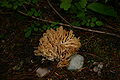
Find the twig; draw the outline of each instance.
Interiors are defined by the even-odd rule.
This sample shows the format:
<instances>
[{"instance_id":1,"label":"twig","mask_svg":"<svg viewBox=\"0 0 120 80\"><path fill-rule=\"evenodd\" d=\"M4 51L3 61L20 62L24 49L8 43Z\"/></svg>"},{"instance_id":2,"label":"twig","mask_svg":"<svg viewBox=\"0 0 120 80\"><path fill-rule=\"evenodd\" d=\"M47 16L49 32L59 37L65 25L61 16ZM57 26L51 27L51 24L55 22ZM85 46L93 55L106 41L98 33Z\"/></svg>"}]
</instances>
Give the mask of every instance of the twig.
<instances>
[{"instance_id":1,"label":"twig","mask_svg":"<svg viewBox=\"0 0 120 80\"><path fill-rule=\"evenodd\" d=\"M112 69L116 68L120 68L120 65L112 67Z\"/></svg>"},{"instance_id":2,"label":"twig","mask_svg":"<svg viewBox=\"0 0 120 80\"><path fill-rule=\"evenodd\" d=\"M82 67L84 68L80 68L77 72L80 72L85 69L89 69L86 67Z\"/></svg>"},{"instance_id":3,"label":"twig","mask_svg":"<svg viewBox=\"0 0 120 80\"><path fill-rule=\"evenodd\" d=\"M119 35L112 33L102 31L94 30L86 28L74 26L68 25L70 24L59 23L58 25L70 27L77 29L78 29L91 32L102 34L104 34L117 37L120 38L120 35ZM51 21L38 18L34 16L28 16L27 14L20 11L18 11L19 13L25 16L31 17L31 18L36 20L45 22L50 23L54 23L54 21Z\"/></svg>"},{"instance_id":4,"label":"twig","mask_svg":"<svg viewBox=\"0 0 120 80\"><path fill-rule=\"evenodd\" d=\"M86 54L98 59L103 60L103 58L96 55L92 53L82 52L79 54Z\"/></svg>"},{"instance_id":5,"label":"twig","mask_svg":"<svg viewBox=\"0 0 120 80\"><path fill-rule=\"evenodd\" d=\"M47 0L48 3L50 7L54 10L56 14L68 24L71 25L65 18L61 16L58 12L52 5L49 0Z\"/></svg>"}]
</instances>

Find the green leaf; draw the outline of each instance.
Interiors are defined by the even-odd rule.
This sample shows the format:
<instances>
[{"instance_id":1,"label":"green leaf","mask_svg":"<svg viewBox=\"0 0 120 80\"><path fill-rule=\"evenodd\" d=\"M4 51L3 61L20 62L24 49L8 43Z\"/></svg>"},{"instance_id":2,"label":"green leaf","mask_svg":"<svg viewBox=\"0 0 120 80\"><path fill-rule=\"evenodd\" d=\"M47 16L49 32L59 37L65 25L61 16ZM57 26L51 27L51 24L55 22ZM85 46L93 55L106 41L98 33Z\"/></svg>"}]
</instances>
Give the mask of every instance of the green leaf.
<instances>
[{"instance_id":1,"label":"green leaf","mask_svg":"<svg viewBox=\"0 0 120 80\"><path fill-rule=\"evenodd\" d=\"M75 22L70 23L75 26L80 26L81 25L79 21L75 21Z\"/></svg>"},{"instance_id":2,"label":"green leaf","mask_svg":"<svg viewBox=\"0 0 120 80\"><path fill-rule=\"evenodd\" d=\"M104 23L100 21L96 21L96 25L99 26L105 25L104 24Z\"/></svg>"},{"instance_id":3,"label":"green leaf","mask_svg":"<svg viewBox=\"0 0 120 80\"><path fill-rule=\"evenodd\" d=\"M88 24L91 20L89 19L87 20Z\"/></svg>"},{"instance_id":4,"label":"green leaf","mask_svg":"<svg viewBox=\"0 0 120 80\"><path fill-rule=\"evenodd\" d=\"M54 22L50 25L53 26L55 26L60 23L58 22Z\"/></svg>"},{"instance_id":5,"label":"green leaf","mask_svg":"<svg viewBox=\"0 0 120 80\"><path fill-rule=\"evenodd\" d=\"M75 5L71 5L70 9L70 13L74 13L72 14L77 13L77 9L78 10ZM71 16L74 17L76 16Z\"/></svg>"},{"instance_id":6,"label":"green leaf","mask_svg":"<svg viewBox=\"0 0 120 80\"><path fill-rule=\"evenodd\" d=\"M36 11L35 9L34 14L34 16L40 16L41 15L40 11Z\"/></svg>"},{"instance_id":7,"label":"green leaf","mask_svg":"<svg viewBox=\"0 0 120 80\"><path fill-rule=\"evenodd\" d=\"M49 26L47 25L43 25L42 29L43 27L43 30L47 30Z\"/></svg>"},{"instance_id":8,"label":"green leaf","mask_svg":"<svg viewBox=\"0 0 120 80\"><path fill-rule=\"evenodd\" d=\"M33 4L34 3L37 3L39 1L37 0L31 0Z\"/></svg>"},{"instance_id":9,"label":"green leaf","mask_svg":"<svg viewBox=\"0 0 120 80\"><path fill-rule=\"evenodd\" d=\"M84 20L80 23L83 25L84 25L88 22L85 20Z\"/></svg>"},{"instance_id":10,"label":"green leaf","mask_svg":"<svg viewBox=\"0 0 120 80\"><path fill-rule=\"evenodd\" d=\"M39 10L38 12L38 16L41 16L41 12Z\"/></svg>"},{"instance_id":11,"label":"green leaf","mask_svg":"<svg viewBox=\"0 0 120 80\"><path fill-rule=\"evenodd\" d=\"M31 11L34 12L37 10L35 8L31 8Z\"/></svg>"},{"instance_id":12,"label":"green leaf","mask_svg":"<svg viewBox=\"0 0 120 80\"><path fill-rule=\"evenodd\" d=\"M12 8L12 4L11 4L7 1L2 1L4 2L0 2L0 5L1 7Z\"/></svg>"},{"instance_id":13,"label":"green leaf","mask_svg":"<svg viewBox=\"0 0 120 80\"><path fill-rule=\"evenodd\" d=\"M85 19L85 12L83 11L84 12L79 13L81 12L78 12L77 17L81 19Z\"/></svg>"},{"instance_id":14,"label":"green leaf","mask_svg":"<svg viewBox=\"0 0 120 80\"><path fill-rule=\"evenodd\" d=\"M78 11L76 10L82 11L83 10L80 4L80 2L76 2L74 5L76 6L72 9L75 10ZM73 6L73 5L72 4L72 6ZM76 11L76 13L77 13L77 12Z\"/></svg>"},{"instance_id":15,"label":"green leaf","mask_svg":"<svg viewBox=\"0 0 120 80\"><path fill-rule=\"evenodd\" d=\"M28 16L32 16L34 12L30 11L28 11L27 14Z\"/></svg>"},{"instance_id":16,"label":"green leaf","mask_svg":"<svg viewBox=\"0 0 120 80\"><path fill-rule=\"evenodd\" d=\"M79 2L81 7L84 8L86 7L87 1L88 0L80 0L80 2Z\"/></svg>"},{"instance_id":17,"label":"green leaf","mask_svg":"<svg viewBox=\"0 0 120 80\"><path fill-rule=\"evenodd\" d=\"M38 23L34 24L39 27L40 27L40 24Z\"/></svg>"},{"instance_id":18,"label":"green leaf","mask_svg":"<svg viewBox=\"0 0 120 80\"><path fill-rule=\"evenodd\" d=\"M38 29L39 28L34 27L34 31L36 31L37 33Z\"/></svg>"},{"instance_id":19,"label":"green leaf","mask_svg":"<svg viewBox=\"0 0 120 80\"><path fill-rule=\"evenodd\" d=\"M17 1L13 3L13 9L17 9L20 3L20 2ZM20 6L21 6L21 5L20 4Z\"/></svg>"},{"instance_id":20,"label":"green leaf","mask_svg":"<svg viewBox=\"0 0 120 80\"><path fill-rule=\"evenodd\" d=\"M34 16L39 16L39 14L36 10L34 13Z\"/></svg>"},{"instance_id":21,"label":"green leaf","mask_svg":"<svg viewBox=\"0 0 120 80\"><path fill-rule=\"evenodd\" d=\"M35 12L36 11L35 8L30 8L32 9L28 11L27 14L28 16L32 16Z\"/></svg>"},{"instance_id":22,"label":"green leaf","mask_svg":"<svg viewBox=\"0 0 120 80\"><path fill-rule=\"evenodd\" d=\"M71 4L72 0L60 0L63 2L60 4L60 8L64 8L62 9L67 10L71 7Z\"/></svg>"},{"instance_id":23,"label":"green leaf","mask_svg":"<svg viewBox=\"0 0 120 80\"><path fill-rule=\"evenodd\" d=\"M86 22L86 26L89 26L91 24L87 23Z\"/></svg>"},{"instance_id":24,"label":"green leaf","mask_svg":"<svg viewBox=\"0 0 120 80\"><path fill-rule=\"evenodd\" d=\"M31 34L32 31L30 30L25 33L25 38L28 38Z\"/></svg>"},{"instance_id":25,"label":"green leaf","mask_svg":"<svg viewBox=\"0 0 120 80\"><path fill-rule=\"evenodd\" d=\"M25 2L21 1L18 3L18 6L22 6Z\"/></svg>"},{"instance_id":26,"label":"green leaf","mask_svg":"<svg viewBox=\"0 0 120 80\"><path fill-rule=\"evenodd\" d=\"M17 9L17 7L19 6L15 5L14 4L13 9Z\"/></svg>"},{"instance_id":27,"label":"green leaf","mask_svg":"<svg viewBox=\"0 0 120 80\"><path fill-rule=\"evenodd\" d=\"M7 7L8 8L12 8L12 4L8 4Z\"/></svg>"},{"instance_id":28,"label":"green leaf","mask_svg":"<svg viewBox=\"0 0 120 80\"><path fill-rule=\"evenodd\" d=\"M95 23L90 23L90 26L93 27L95 26Z\"/></svg>"},{"instance_id":29,"label":"green leaf","mask_svg":"<svg viewBox=\"0 0 120 80\"><path fill-rule=\"evenodd\" d=\"M97 18L95 17L94 16L91 20L91 22L96 22Z\"/></svg>"},{"instance_id":30,"label":"green leaf","mask_svg":"<svg viewBox=\"0 0 120 80\"><path fill-rule=\"evenodd\" d=\"M115 9L111 7L100 3L94 2L96 3L92 3L87 6L87 8L98 13L105 15L116 17L117 16L117 12L114 10Z\"/></svg>"}]
</instances>

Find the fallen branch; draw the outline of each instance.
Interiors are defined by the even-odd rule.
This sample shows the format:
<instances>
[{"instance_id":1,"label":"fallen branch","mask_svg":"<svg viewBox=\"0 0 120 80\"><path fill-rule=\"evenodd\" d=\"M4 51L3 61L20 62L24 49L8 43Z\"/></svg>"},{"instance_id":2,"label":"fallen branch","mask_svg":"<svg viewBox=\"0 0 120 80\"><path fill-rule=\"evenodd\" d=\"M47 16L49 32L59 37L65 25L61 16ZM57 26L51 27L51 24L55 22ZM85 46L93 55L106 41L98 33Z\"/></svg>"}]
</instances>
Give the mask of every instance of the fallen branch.
<instances>
[{"instance_id":1,"label":"fallen branch","mask_svg":"<svg viewBox=\"0 0 120 80\"><path fill-rule=\"evenodd\" d=\"M53 7L49 0L47 0L48 3L50 7L54 10L56 14L68 24L71 25L65 18L61 16L57 10Z\"/></svg>"},{"instance_id":2,"label":"fallen branch","mask_svg":"<svg viewBox=\"0 0 120 80\"><path fill-rule=\"evenodd\" d=\"M96 33L104 34L117 37L120 38L120 35L119 35L112 33L102 31L94 30L86 28L74 26L68 24L60 23L58 24L61 26L65 26L73 28L82 30ZM17 12L25 16L31 17L31 18L36 20L45 22L50 23L51 23L51 24L56 22L52 21L51 21L38 18L34 16L28 16L27 14L20 11Z\"/></svg>"}]
</instances>

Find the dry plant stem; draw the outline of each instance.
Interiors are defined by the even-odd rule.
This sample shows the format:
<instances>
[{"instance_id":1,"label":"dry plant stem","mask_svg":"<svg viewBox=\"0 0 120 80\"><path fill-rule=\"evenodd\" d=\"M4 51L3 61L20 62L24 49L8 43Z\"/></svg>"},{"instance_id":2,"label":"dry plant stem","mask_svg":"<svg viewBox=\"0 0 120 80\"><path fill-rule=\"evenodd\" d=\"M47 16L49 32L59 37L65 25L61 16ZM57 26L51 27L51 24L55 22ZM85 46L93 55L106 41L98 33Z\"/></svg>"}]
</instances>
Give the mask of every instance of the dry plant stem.
<instances>
[{"instance_id":1,"label":"dry plant stem","mask_svg":"<svg viewBox=\"0 0 120 80\"><path fill-rule=\"evenodd\" d=\"M86 54L91 56L95 58L97 58L102 60L104 59L92 53L87 53L85 52L80 54Z\"/></svg>"},{"instance_id":2,"label":"dry plant stem","mask_svg":"<svg viewBox=\"0 0 120 80\"><path fill-rule=\"evenodd\" d=\"M49 0L47 0L48 3L50 7L54 10L56 14L68 24L70 25L70 24L65 18L61 16L58 12L52 5Z\"/></svg>"},{"instance_id":3,"label":"dry plant stem","mask_svg":"<svg viewBox=\"0 0 120 80\"><path fill-rule=\"evenodd\" d=\"M85 69L89 69L86 67L82 67L84 68L80 68L77 72L80 72Z\"/></svg>"},{"instance_id":4,"label":"dry plant stem","mask_svg":"<svg viewBox=\"0 0 120 80\"><path fill-rule=\"evenodd\" d=\"M112 69L116 68L120 68L120 65L112 67Z\"/></svg>"},{"instance_id":5,"label":"dry plant stem","mask_svg":"<svg viewBox=\"0 0 120 80\"><path fill-rule=\"evenodd\" d=\"M120 35L119 35L112 33L102 31L94 30L86 28L74 26L68 25L70 24L59 23L59 25L64 26L70 27L73 28L82 30L96 33L109 35L112 36L116 36L114 37L120 38ZM42 19L32 16L28 16L27 14L20 11L17 12L25 16L31 17L31 18L36 20L45 22L53 24L51 23L54 23L54 21L51 21Z\"/></svg>"}]
</instances>

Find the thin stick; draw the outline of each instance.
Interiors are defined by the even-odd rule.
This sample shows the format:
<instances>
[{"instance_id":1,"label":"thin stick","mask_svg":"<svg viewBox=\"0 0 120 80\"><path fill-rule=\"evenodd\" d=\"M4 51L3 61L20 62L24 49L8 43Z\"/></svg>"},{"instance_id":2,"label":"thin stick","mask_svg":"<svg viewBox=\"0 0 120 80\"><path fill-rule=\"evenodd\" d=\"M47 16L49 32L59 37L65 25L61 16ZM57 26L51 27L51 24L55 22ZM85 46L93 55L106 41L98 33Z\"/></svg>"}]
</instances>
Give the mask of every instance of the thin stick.
<instances>
[{"instance_id":1,"label":"thin stick","mask_svg":"<svg viewBox=\"0 0 120 80\"><path fill-rule=\"evenodd\" d=\"M74 26L68 24L60 23L57 25L63 26L72 27L73 28L82 30L96 33L109 35L112 36L116 36L114 37L120 38L120 35L119 35L112 33L102 31L94 30L86 28ZM54 23L54 21L51 21L38 18L34 16L28 16L27 14L20 11L18 11L19 13L25 16L31 17L31 18L36 20L45 22L53 24L51 23Z\"/></svg>"},{"instance_id":2,"label":"thin stick","mask_svg":"<svg viewBox=\"0 0 120 80\"><path fill-rule=\"evenodd\" d=\"M47 0L48 3L50 7L54 10L56 14L68 24L70 25L70 24L65 18L61 16L58 12L52 5L49 0Z\"/></svg>"}]
</instances>

